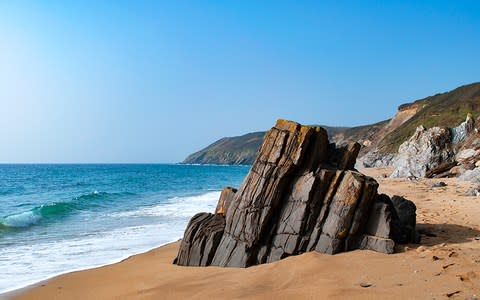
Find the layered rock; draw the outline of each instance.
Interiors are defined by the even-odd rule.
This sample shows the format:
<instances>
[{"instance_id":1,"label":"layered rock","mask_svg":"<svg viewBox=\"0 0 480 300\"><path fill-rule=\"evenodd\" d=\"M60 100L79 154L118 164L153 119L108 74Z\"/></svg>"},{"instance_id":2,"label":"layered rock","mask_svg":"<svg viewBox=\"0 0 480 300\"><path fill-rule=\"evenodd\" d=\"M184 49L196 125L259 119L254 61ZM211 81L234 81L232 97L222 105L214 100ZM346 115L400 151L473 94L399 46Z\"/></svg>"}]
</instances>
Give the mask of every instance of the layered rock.
<instances>
[{"instance_id":1,"label":"layered rock","mask_svg":"<svg viewBox=\"0 0 480 300\"><path fill-rule=\"evenodd\" d=\"M365 168L374 168L387 167L391 166L395 158L395 154L389 153L385 153L381 151L377 148L375 148L365 154L361 159L361 162Z\"/></svg>"},{"instance_id":2,"label":"layered rock","mask_svg":"<svg viewBox=\"0 0 480 300\"><path fill-rule=\"evenodd\" d=\"M468 114L466 120L458 126L453 128L441 127L435 127L428 129L422 126L419 126L413 136L407 141L400 145L398 152L393 162L394 170L390 177L438 177L457 176L468 170L475 168L476 161L480 158L480 141L472 114Z\"/></svg>"},{"instance_id":3,"label":"layered rock","mask_svg":"<svg viewBox=\"0 0 480 300\"><path fill-rule=\"evenodd\" d=\"M419 126L413 136L399 147L398 153L393 164L394 170L390 177L407 177L411 176L418 177L425 177L428 171L436 169L443 165L450 165L450 168L454 166L455 156L454 149L452 143L452 134L449 128L443 127L435 127L428 129L422 126Z\"/></svg>"},{"instance_id":4,"label":"layered rock","mask_svg":"<svg viewBox=\"0 0 480 300\"><path fill-rule=\"evenodd\" d=\"M357 142L341 148L329 143L326 131L321 127L305 126L290 121L280 120L266 135L263 144L251 169L238 191L226 187L222 193L215 214L202 213L194 216L187 227L176 261L178 265L205 266L210 265L236 267L244 267L278 260L288 256L315 250L324 253L332 254L355 249L369 249L387 253L393 253L395 243L393 233L401 228L404 224L394 217L398 215L393 204L387 196L378 196L377 191L378 184L375 180L353 170L360 146Z\"/></svg>"},{"instance_id":5,"label":"layered rock","mask_svg":"<svg viewBox=\"0 0 480 300\"><path fill-rule=\"evenodd\" d=\"M464 141L468 136L471 133L475 130L475 121L471 113L468 113L465 121L458 126L453 128L452 129L452 142L454 143L458 143Z\"/></svg>"}]
</instances>

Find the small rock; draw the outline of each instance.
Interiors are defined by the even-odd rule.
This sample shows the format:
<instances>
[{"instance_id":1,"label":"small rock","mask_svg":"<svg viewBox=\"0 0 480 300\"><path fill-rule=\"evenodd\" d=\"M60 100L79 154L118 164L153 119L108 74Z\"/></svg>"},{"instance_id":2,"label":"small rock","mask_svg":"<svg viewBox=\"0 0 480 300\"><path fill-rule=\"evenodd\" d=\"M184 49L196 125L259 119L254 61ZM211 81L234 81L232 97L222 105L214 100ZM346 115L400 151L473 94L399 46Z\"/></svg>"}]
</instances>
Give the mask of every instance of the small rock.
<instances>
[{"instance_id":1,"label":"small rock","mask_svg":"<svg viewBox=\"0 0 480 300\"><path fill-rule=\"evenodd\" d=\"M434 255L435 256L432 256L433 261L436 261L440 259L439 257Z\"/></svg>"},{"instance_id":2,"label":"small rock","mask_svg":"<svg viewBox=\"0 0 480 300\"><path fill-rule=\"evenodd\" d=\"M473 187L467 190L466 194L467 196L471 196L475 197L476 196L480 196L480 187L476 186L478 187Z\"/></svg>"},{"instance_id":3,"label":"small rock","mask_svg":"<svg viewBox=\"0 0 480 300\"><path fill-rule=\"evenodd\" d=\"M442 182L437 182L430 185L431 189L432 188L444 187L448 185L445 182L441 181Z\"/></svg>"},{"instance_id":4,"label":"small rock","mask_svg":"<svg viewBox=\"0 0 480 300\"><path fill-rule=\"evenodd\" d=\"M451 266L456 265L453 263L448 264L441 267L444 269L446 269L450 267Z\"/></svg>"},{"instance_id":5,"label":"small rock","mask_svg":"<svg viewBox=\"0 0 480 300\"><path fill-rule=\"evenodd\" d=\"M370 283L366 283L362 282L361 284L360 282L360 286L363 288L367 288L372 286L372 284Z\"/></svg>"},{"instance_id":6,"label":"small rock","mask_svg":"<svg viewBox=\"0 0 480 300\"><path fill-rule=\"evenodd\" d=\"M446 296L449 298L461 292L462 291L457 291L459 290L452 292L451 293L447 293Z\"/></svg>"},{"instance_id":7,"label":"small rock","mask_svg":"<svg viewBox=\"0 0 480 300\"><path fill-rule=\"evenodd\" d=\"M480 236L477 236L473 238L476 240L480 240Z\"/></svg>"},{"instance_id":8,"label":"small rock","mask_svg":"<svg viewBox=\"0 0 480 300\"><path fill-rule=\"evenodd\" d=\"M453 252L450 252L448 256L451 257L457 257L458 255L455 251L451 251Z\"/></svg>"}]
</instances>

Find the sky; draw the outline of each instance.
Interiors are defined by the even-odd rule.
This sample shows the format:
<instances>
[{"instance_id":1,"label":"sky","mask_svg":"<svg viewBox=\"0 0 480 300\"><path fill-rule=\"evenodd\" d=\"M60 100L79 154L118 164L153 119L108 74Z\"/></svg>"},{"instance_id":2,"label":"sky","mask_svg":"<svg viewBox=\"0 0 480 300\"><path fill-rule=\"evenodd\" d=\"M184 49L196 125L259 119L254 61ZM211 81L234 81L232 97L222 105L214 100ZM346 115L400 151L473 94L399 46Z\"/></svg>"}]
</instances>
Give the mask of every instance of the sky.
<instances>
[{"instance_id":1,"label":"sky","mask_svg":"<svg viewBox=\"0 0 480 300\"><path fill-rule=\"evenodd\" d=\"M352 126L372 123L392 117L399 105L480 80L480 1L474 1L144 1L20 1L0 0L0 163L168 163L181 161L188 155L225 136L232 136L269 129L279 117L306 124L322 124L334 126Z\"/></svg>"}]
</instances>

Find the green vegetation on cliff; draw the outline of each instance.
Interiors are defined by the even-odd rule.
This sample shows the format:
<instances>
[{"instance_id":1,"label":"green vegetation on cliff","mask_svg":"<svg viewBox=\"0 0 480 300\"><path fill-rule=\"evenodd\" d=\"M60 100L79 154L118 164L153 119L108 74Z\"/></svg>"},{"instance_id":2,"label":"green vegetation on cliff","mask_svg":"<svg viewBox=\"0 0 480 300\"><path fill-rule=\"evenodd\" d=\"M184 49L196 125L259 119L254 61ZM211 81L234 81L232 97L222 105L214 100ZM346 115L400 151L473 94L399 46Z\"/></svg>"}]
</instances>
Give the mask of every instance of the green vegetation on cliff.
<instances>
[{"instance_id":1,"label":"green vegetation on cliff","mask_svg":"<svg viewBox=\"0 0 480 300\"><path fill-rule=\"evenodd\" d=\"M223 138L201 150L188 156L182 163L203 164L252 164L258 150L262 143L265 132L253 132L255 133L250 133L240 136Z\"/></svg>"},{"instance_id":2,"label":"green vegetation on cliff","mask_svg":"<svg viewBox=\"0 0 480 300\"><path fill-rule=\"evenodd\" d=\"M428 128L436 126L456 127L465 120L468 113L472 113L474 117L480 116L480 83L472 83L474 84L465 85L448 92L439 94L418 100L412 103L401 105L399 109L417 103L420 107L416 114L402 125L393 131L382 140L379 144L379 148L386 152L395 153L400 145L413 134L418 126L422 125Z\"/></svg>"}]
</instances>

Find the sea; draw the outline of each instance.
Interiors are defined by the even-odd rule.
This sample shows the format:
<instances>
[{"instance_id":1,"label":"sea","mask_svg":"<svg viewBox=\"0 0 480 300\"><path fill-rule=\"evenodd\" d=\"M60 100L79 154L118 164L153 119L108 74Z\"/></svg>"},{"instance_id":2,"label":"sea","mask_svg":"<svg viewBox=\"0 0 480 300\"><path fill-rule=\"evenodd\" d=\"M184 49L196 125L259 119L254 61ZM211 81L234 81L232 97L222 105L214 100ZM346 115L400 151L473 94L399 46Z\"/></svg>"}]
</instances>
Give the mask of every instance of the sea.
<instances>
[{"instance_id":1,"label":"sea","mask_svg":"<svg viewBox=\"0 0 480 300\"><path fill-rule=\"evenodd\" d=\"M100 266L120 261L130 256L180 239L190 218L197 212L214 212L222 188L226 186L238 187L249 170L249 166L231 166L164 164L20 164L11 165L5 164L0 166L0 293L24 287L63 273Z\"/></svg>"}]
</instances>

